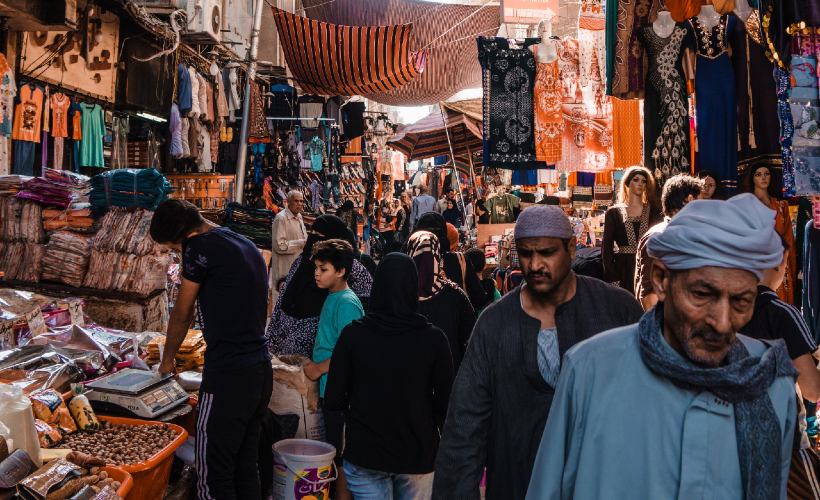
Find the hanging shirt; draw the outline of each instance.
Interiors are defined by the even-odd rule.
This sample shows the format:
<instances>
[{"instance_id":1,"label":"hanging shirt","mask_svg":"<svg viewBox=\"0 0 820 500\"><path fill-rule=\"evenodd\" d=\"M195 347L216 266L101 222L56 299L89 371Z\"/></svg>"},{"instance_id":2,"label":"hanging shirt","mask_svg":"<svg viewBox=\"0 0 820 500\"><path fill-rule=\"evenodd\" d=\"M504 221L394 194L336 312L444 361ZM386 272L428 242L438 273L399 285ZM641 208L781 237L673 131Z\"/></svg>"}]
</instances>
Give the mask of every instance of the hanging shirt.
<instances>
[{"instance_id":1,"label":"hanging shirt","mask_svg":"<svg viewBox=\"0 0 820 500\"><path fill-rule=\"evenodd\" d=\"M17 103L15 110L14 124L12 132L12 139L40 143L40 137L44 96L44 89L33 84L23 83L18 90Z\"/></svg>"},{"instance_id":2,"label":"hanging shirt","mask_svg":"<svg viewBox=\"0 0 820 500\"><path fill-rule=\"evenodd\" d=\"M183 155L182 138L181 134L182 130L182 126L179 108L177 104L173 102L170 115L169 124L171 135L170 154L175 157L179 157Z\"/></svg>"},{"instance_id":3,"label":"hanging shirt","mask_svg":"<svg viewBox=\"0 0 820 500\"><path fill-rule=\"evenodd\" d=\"M0 106L2 106L2 110L0 126L0 134L8 135L12 134L13 120L14 101L17 94L17 88L15 82L13 72L8 72L2 79L2 83L0 83Z\"/></svg>"},{"instance_id":4,"label":"hanging shirt","mask_svg":"<svg viewBox=\"0 0 820 500\"><path fill-rule=\"evenodd\" d=\"M199 80L196 73L195 69L188 67L191 89L191 105L192 103L191 110L188 115L193 118L198 118L201 112L200 106L199 93Z\"/></svg>"},{"instance_id":5,"label":"hanging shirt","mask_svg":"<svg viewBox=\"0 0 820 500\"><path fill-rule=\"evenodd\" d=\"M52 127L52 137L68 137L68 114L70 103L69 99L65 94L59 93L51 95Z\"/></svg>"},{"instance_id":6,"label":"hanging shirt","mask_svg":"<svg viewBox=\"0 0 820 500\"><path fill-rule=\"evenodd\" d=\"M486 200L485 205L490 213L490 221L492 224L501 223L511 223L515 221L513 208L514 209L519 207L520 199L513 195L507 193L502 196L492 196Z\"/></svg>"},{"instance_id":7,"label":"hanging shirt","mask_svg":"<svg viewBox=\"0 0 820 500\"><path fill-rule=\"evenodd\" d=\"M70 130L68 136L74 140L82 140L82 110L78 101L75 99L71 101L69 109L69 115L71 118L69 125Z\"/></svg>"},{"instance_id":8,"label":"hanging shirt","mask_svg":"<svg viewBox=\"0 0 820 500\"><path fill-rule=\"evenodd\" d=\"M80 103L80 107L83 116L82 123L82 139L80 143L79 160L81 166L104 168L103 143L103 137L105 133L104 118L102 108L97 104Z\"/></svg>"},{"instance_id":9,"label":"hanging shirt","mask_svg":"<svg viewBox=\"0 0 820 500\"><path fill-rule=\"evenodd\" d=\"M404 160L404 154L397 152L393 152L391 159L393 180L396 181L405 181Z\"/></svg>"},{"instance_id":10,"label":"hanging shirt","mask_svg":"<svg viewBox=\"0 0 820 500\"><path fill-rule=\"evenodd\" d=\"M192 107L192 99L190 75L187 68L184 64L179 64L177 73L178 77L177 90L177 100L179 104L179 110L182 116L186 116Z\"/></svg>"},{"instance_id":11,"label":"hanging shirt","mask_svg":"<svg viewBox=\"0 0 820 500\"><path fill-rule=\"evenodd\" d=\"M200 115L202 122L210 121L210 118L208 114L207 89L206 81L201 75L197 73L196 76L198 83L198 96Z\"/></svg>"},{"instance_id":12,"label":"hanging shirt","mask_svg":"<svg viewBox=\"0 0 820 500\"><path fill-rule=\"evenodd\" d=\"M324 163L327 159L327 155L324 141L317 136L314 136L312 140L307 143L305 147L310 157L312 171L321 171Z\"/></svg>"}]
</instances>

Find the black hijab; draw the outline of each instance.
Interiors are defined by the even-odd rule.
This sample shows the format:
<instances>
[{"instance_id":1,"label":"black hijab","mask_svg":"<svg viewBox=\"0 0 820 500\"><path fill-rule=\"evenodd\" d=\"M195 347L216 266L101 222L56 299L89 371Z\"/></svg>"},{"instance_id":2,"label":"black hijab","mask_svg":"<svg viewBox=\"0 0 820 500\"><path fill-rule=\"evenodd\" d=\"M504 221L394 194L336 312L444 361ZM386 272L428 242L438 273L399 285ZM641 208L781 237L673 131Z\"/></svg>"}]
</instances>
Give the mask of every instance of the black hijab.
<instances>
[{"instance_id":1,"label":"black hijab","mask_svg":"<svg viewBox=\"0 0 820 500\"><path fill-rule=\"evenodd\" d=\"M281 304L282 312L296 319L305 319L319 316L323 305L329 293L327 289L321 289L316 285L314 276L315 266L310 258L314 243L331 239L338 239L347 240L348 228L340 218L334 215L322 215L316 219L310 230L321 234L322 236L311 233L309 234L302 252L300 264L290 281L286 285Z\"/></svg>"},{"instance_id":2,"label":"black hijab","mask_svg":"<svg viewBox=\"0 0 820 500\"><path fill-rule=\"evenodd\" d=\"M391 253L381 260L376 270L375 276L371 290L371 295L368 312L365 316L353 322L357 326L390 334L404 333L410 330L431 326L427 318L418 312L419 299L417 270L415 264L411 258L403 254Z\"/></svg>"},{"instance_id":3,"label":"black hijab","mask_svg":"<svg viewBox=\"0 0 820 500\"><path fill-rule=\"evenodd\" d=\"M447 223L442 215L436 212L427 212L419 217L414 228L414 232L419 231L428 231L432 233L438 238L442 254L450 250L450 242L447 233Z\"/></svg>"}]
</instances>

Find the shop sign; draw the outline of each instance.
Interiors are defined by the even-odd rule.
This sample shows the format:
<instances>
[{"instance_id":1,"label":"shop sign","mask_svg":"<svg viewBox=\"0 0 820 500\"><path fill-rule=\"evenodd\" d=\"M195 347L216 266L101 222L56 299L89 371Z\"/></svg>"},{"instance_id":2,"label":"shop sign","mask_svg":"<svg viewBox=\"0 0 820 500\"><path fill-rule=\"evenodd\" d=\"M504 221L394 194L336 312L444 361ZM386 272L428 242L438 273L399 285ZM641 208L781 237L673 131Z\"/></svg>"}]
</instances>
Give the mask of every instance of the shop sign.
<instances>
[{"instance_id":1,"label":"shop sign","mask_svg":"<svg viewBox=\"0 0 820 500\"><path fill-rule=\"evenodd\" d=\"M501 0L501 23L536 24L540 21L545 19L549 20L558 15L558 0Z\"/></svg>"}]
</instances>

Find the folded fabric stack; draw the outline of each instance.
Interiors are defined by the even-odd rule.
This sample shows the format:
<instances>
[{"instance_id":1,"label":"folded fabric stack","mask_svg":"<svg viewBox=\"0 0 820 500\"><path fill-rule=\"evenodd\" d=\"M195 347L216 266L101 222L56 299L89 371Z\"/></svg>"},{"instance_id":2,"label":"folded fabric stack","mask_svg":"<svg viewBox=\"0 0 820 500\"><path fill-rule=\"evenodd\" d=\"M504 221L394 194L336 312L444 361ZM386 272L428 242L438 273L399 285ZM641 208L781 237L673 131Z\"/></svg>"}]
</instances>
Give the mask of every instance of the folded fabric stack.
<instances>
[{"instance_id":1,"label":"folded fabric stack","mask_svg":"<svg viewBox=\"0 0 820 500\"><path fill-rule=\"evenodd\" d=\"M149 232L153 212L142 209L131 210L118 208L114 208L101 218L98 231L92 243L95 249L108 252L119 252L140 255L167 251L167 248L156 243L150 236Z\"/></svg>"},{"instance_id":2,"label":"folded fabric stack","mask_svg":"<svg viewBox=\"0 0 820 500\"><path fill-rule=\"evenodd\" d=\"M95 221L91 216L91 208L75 210L66 209L64 210L50 209L44 209L42 214L43 218L43 225L45 230L50 231L66 228L78 232L92 232L96 231L96 226Z\"/></svg>"},{"instance_id":3,"label":"folded fabric stack","mask_svg":"<svg viewBox=\"0 0 820 500\"><path fill-rule=\"evenodd\" d=\"M0 196L14 195L23 189L23 183L32 178L27 176L13 175L4 175L0 177Z\"/></svg>"},{"instance_id":4,"label":"folded fabric stack","mask_svg":"<svg viewBox=\"0 0 820 500\"><path fill-rule=\"evenodd\" d=\"M55 205L66 208L73 203L82 202L87 193L87 189L76 188L70 184L66 184L37 177L23 182L23 190L17 193L15 197L29 199L51 205Z\"/></svg>"},{"instance_id":5,"label":"folded fabric stack","mask_svg":"<svg viewBox=\"0 0 820 500\"><path fill-rule=\"evenodd\" d=\"M95 212L106 212L111 207L140 207L154 211L159 204L167 199L169 194L174 190L166 178L156 170L157 169L123 169L108 171L93 177L90 181L92 189L89 196L90 201Z\"/></svg>"},{"instance_id":6,"label":"folded fabric stack","mask_svg":"<svg viewBox=\"0 0 820 500\"><path fill-rule=\"evenodd\" d=\"M245 207L235 202L230 202L227 207L225 228L226 227L250 240L259 248L264 249L272 249L271 236L271 230L274 214L272 211Z\"/></svg>"},{"instance_id":7,"label":"folded fabric stack","mask_svg":"<svg viewBox=\"0 0 820 500\"><path fill-rule=\"evenodd\" d=\"M68 171L62 170L57 170L44 167L42 170L42 175L41 177L49 181L70 185L78 190L88 191L90 187L90 178L86 176Z\"/></svg>"},{"instance_id":8,"label":"folded fabric stack","mask_svg":"<svg viewBox=\"0 0 820 500\"><path fill-rule=\"evenodd\" d=\"M83 282L83 286L103 290L129 292L144 295L158 289L164 289L166 284L166 273L171 262L170 253L159 253L140 256L133 254L110 252L92 249L88 272Z\"/></svg>"},{"instance_id":9,"label":"folded fabric stack","mask_svg":"<svg viewBox=\"0 0 820 500\"><path fill-rule=\"evenodd\" d=\"M13 197L0 197L0 233L0 240L7 241L21 241L33 243L44 243L46 234L43 228L42 217L42 206L38 203Z\"/></svg>"},{"instance_id":10,"label":"folded fabric stack","mask_svg":"<svg viewBox=\"0 0 820 500\"><path fill-rule=\"evenodd\" d=\"M189 330L176 356L176 367L179 372L183 371L190 370L204 364L204 354L206 349L206 345L201 331L197 330ZM147 361L148 364L155 364L160 362L160 344L165 344L166 337L155 337L148 343L147 350L149 354Z\"/></svg>"},{"instance_id":11,"label":"folded fabric stack","mask_svg":"<svg viewBox=\"0 0 820 500\"><path fill-rule=\"evenodd\" d=\"M88 270L91 251L91 240L83 235L67 231L57 231L51 235L49 242L46 246L45 254L42 265L42 280L59 282L77 287L81 286Z\"/></svg>"}]
</instances>

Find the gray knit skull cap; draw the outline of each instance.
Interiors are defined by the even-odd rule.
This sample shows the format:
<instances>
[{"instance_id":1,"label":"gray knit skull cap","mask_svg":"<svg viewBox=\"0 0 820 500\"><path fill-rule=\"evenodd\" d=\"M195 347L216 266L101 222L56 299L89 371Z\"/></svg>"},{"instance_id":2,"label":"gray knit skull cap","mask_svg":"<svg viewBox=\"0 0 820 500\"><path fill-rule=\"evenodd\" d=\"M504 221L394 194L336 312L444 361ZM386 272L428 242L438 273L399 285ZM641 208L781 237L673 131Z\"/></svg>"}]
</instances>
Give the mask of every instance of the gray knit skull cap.
<instances>
[{"instance_id":1,"label":"gray knit skull cap","mask_svg":"<svg viewBox=\"0 0 820 500\"><path fill-rule=\"evenodd\" d=\"M535 205L522 210L515 224L514 235L515 239L538 237L544 237L562 239L570 239L573 235L571 225L569 219L563 210L555 206L547 205Z\"/></svg>"}]
</instances>

